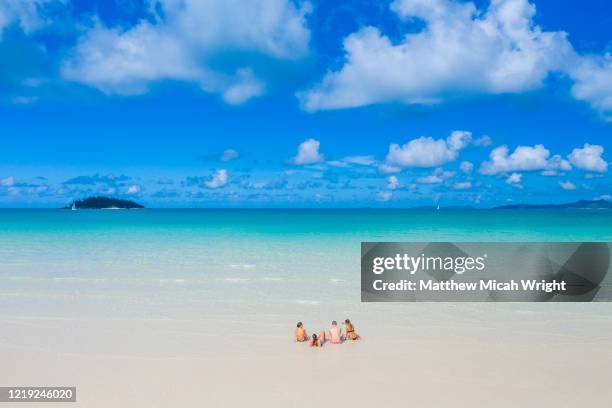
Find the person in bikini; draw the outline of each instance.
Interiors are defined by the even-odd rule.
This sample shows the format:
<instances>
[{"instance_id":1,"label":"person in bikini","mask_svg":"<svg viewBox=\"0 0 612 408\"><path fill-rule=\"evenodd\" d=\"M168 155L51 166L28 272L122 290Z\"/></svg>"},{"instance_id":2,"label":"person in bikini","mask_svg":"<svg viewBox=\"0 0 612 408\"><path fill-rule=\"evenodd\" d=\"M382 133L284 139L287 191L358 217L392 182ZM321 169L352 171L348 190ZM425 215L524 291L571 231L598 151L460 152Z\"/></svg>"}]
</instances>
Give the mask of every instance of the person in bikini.
<instances>
[{"instance_id":1,"label":"person in bikini","mask_svg":"<svg viewBox=\"0 0 612 408\"><path fill-rule=\"evenodd\" d=\"M295 338L297 342L304 342L308 340L307 332L303 326L302 322L298 322L295 331Z\"/></svg>"},{"instance_id":2,"label":"person in bikini","mask_svg":"<svg viewBox=\"0 0 612 408\"><path fill-rule=\"evenodd\" d=\"M345 321L346 333L346 339L349 340L358 340L361 338L360 337L355 331L354 325L349 321L351 320L347 318Z\"/></svg>"}]
</instances>

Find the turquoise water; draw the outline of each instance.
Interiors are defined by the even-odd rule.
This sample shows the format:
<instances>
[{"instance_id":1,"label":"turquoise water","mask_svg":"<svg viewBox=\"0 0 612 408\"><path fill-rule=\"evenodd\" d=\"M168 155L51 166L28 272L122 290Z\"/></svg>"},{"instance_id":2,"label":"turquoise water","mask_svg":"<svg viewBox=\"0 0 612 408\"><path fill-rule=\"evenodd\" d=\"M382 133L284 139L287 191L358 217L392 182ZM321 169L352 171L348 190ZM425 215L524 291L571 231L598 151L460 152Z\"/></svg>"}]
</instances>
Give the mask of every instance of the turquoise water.
<instances>
[{"instance_id":1,"label":"turquoise water","mask_svg":"<svg viewBox=\"0 0 612 408\"><path fill-rule=\"evenodd\" d=\"M119 300L139 305L145 309L180 299L186 302L204 302L246 307L253 298L264 298L277 306L291 302L310 305L321 301L359 301L359 283L360 241L612 241L612 212L563 210L184 210L147 210L120 211L16 210L0 210L0 303L0 307L25 308L32 304L55 307L57 298L66 303L71 299L90 299L99 306Z\"/></svg>"},{"instance_id":2,"label":"turquoise water","mask_svg":"<svg viewBox=\"0 0 612 408\"><path fill-rule=\"evenodd\" d=\"M0 231L3 239L22 234L63 234L72 235L82 233L120 233L124 234L143 233L150 235L165 232L179 233L188 236L207 234L231 235L235 239L241 234L304 236L319 235L329 236L348 235L370 239L374 237L429 240L470 238L491 239L490 234L494 234L495 239L543 239L557 240L585 238L605 240L612 237L612 212L603 210L434 210L316 209L271 209L267 210L229 209L154 209L123 211L105 211L29 210L10 209L0 211Z\"/></svg>"}]
</instances>

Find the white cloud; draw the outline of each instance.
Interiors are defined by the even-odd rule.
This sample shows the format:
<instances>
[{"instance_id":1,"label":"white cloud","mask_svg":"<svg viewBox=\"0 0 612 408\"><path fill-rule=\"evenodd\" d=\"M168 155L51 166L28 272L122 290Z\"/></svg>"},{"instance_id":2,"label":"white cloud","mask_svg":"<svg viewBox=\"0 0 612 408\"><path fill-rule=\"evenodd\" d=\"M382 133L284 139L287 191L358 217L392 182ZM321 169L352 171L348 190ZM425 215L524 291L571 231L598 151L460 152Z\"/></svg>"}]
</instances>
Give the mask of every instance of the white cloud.
<instances>
[{"instance_id":1,"label":"white cloud","mask_svg":"<svg viewBox=\"0 0 612 408\"><path fill-rule=\"evenodd\" d=\"M450 94L481 93L486 94L519 93L539 88L550 72L562 71L575 54L564 32L543 31L533 20L536 8L526 0L492 0L486 11L480 12L472 2L458 2L450 0L397 0L392 3L392 10L404 21L416 18L425 21L425 26L420 32L407 34L396 44L374 27L366 27L344 39L345 63L340 70L328 73L316 88L299 95L305 110L346 108L391 101L422 104L438 103Z\"/></svg>"},{"instance_id":2,"label":"white cloud","mask_svg":"<svg viewBox=\"0 0 612 408\"><path fill-rule=\"evenodd\" d=\"M397 177L395 176L390 176L389 178L388 176L388 181L387 188L392 190L396 189L400 187L400 183Z\"/></svg>"},{"instance_id":3,"label":"white cloud","mask_svg":"<svg viewBox=\"0 0 612 408\"><path fill-rule=\"evenodd\" d=\"M452 132L450 136L447 139L447 143L450 149L458 151L462 149L470 143L472 139L472 133L468 131L459 131L457 130Z\"/></svg>"},{"instance_id":4,"label":"white cloud","mask_svg":"<svg viewBox=\"0 0 612 408\"><path fill-rule=\"evenodd\" d=\"M611 201L612 199L612 195L606 194L602 195L601 195L595 198L595 200L600 200Z\"/></svg>"},{"instance_id":5,"label":"white cloud","mask_svg":"<svg viewBox=\"0 0 612 408\"><path fill-rule=\"evenodd\" d=\"M384 202L389 201L392 197L392 192L388 191L382 191L378 193L376 198L378 202L379 201Z\"/></svg>"},{"instance_id":6,"label":"white cloud","mask_svg":"<svg viewBox=\"0 0 612 408\"><path fill-rule=\"evenodd\" d=\"M233 160L239 157L239 152L233 149L226 149L221 155L220 160L225 162Z\"/></svg>"},{"instance_id":7,"label":"white cloud","mask_svg":"<svg viewBox=\"0 0 612 408\"><path fill-rule=\"evenodd\" d=\"M466 174L471 174L473 170L474 166L473 163L472 163L468 161L462 161L460 165L460 170Z\"/></svg>"},{"instance_id":8,"label":"white cloud","mask_svg":"<svg viewBox=\"0 0 612 408\"><path fill-rule=\"evenodd\" d=\"M487 9L478 10L475 3L450 0L395 0L390 7L404 21L419 19L425 23L423 29L415 33L407 33L398 41L393 41L377 28L369 26L344 38L345 61L342 67L335 71L329 71L315 88L298 94L303 108L309 111L346 108L393 101L409 104L434 104L454 95L520 93L540 88L550 74L566 75L574 82L571 91L573 97L586 102L599 111L604 119L612 122L612 54L594 55L581 55L576 52L563 31L546 31L534 22L536 7L527 0L490 0Z\"/></svg>"},{"instance_id":9,"label":"white cloud","mask_svg":"<svg viewBox=\"0 0 612 408\"><path fill-rule=\"evenodd\" d=\"M578 168L583 170L602 173L607 171L608 164L602 157L604 150L603 146L586 144L581 148L575 148L568 157L571 164Z\"/></svg>"},{"instance_id":10,"label":"white cloud","mask_svg":"<svg viewBox=\"0 0 612 408\"><path fill-rule=\"evenodd\" d=\"M0 179L0 186L6 187L10 187L14 185L14 178L13 176L9 176L2 179Z\"/></svg>"},{"instance_id":11,"label":"white cloud","mask_svg":"<svg viewBox=\"0 0 612 408\"><path fill-rule=\"evenodd\" d=\"M446 171L441 168L436 168L432 174L418 178L415 181L420 184L434 184L441 183L445 180L451 178L455 176L455 172L450 171Z\"/></svg>"},{"instance_id":12,"label":"white cloud","mask_svg":"<svg viewBox=\"0 0 612 408\"><path fill-rule=\"evenodd\" d=\"M305 164L309 164L321 162L324 160L324 156L319 153L320 141L310 138L300 144L298 148L298 152L297 156L292 159L292 163L300 165Z\"/></svg>"},{"instance_id":13,"label":"white cloud","mask_svg":"<svg viewBox=\"0 0 612 408\"><path fill-rule=\"evenodd\" d=\"M575 82L571 90L572 94L576 99L584 101L588 103L595 109L599 111L604 119L608 121L612 121L612 54L607 54L603 56L590 56L580 59L578 63L574 64L569 73Z\"/></svg>"},{"instance_id":14,"label":"white cloud","mask_svg":"<svg viewBox=\"0 0 612 408\"><path fill-rule=\"evenodd\" d=\"M236 76L233 81L222 93L223 100L227 103L233 105L238 105L243 103L254 97L262 95L264 91L264 83L257 79L250 68L243 68L238 70ZM215 91L214 85L210 90Z\"/></svg>"},{"instance_id":15,"label":"white cloud","mask_svg":"<svg viewBox=\"0 0 612 408\"><path fill-rule=\"evenodd\" d=\"M226 185L228 181L228 175L227 170L223 169L220 169L215 171L215 172L210 180L204 182L205 186L212 189L218 188L222 187Z\"/></svg>"},{"instance_id":16,"label":"white cloud","mask_svg":"<svg viewBox=\"0 0 612 408\"><path fill-rule=\"evenodd\" d=\"M456 183L453 185L453 189L458 190L463 190L472 188L472 183L468 181L464 181L466 182L460 182Z\"/></svg>"},{"instance_id":17,"label":"white cloud","mask_svg":"<svg viewBox=\"0 0 612 408\"><path fill-rule=\"evenodd\" d=\"M489 160L482 163L480 167L480 173L490 175L501 173L517 171L554 170L570 170L571 166L568 162L557 155L550 157L550 151L540 144L533 146L518 146L511 155L507 146L501 146L494 149L490 152Z\"/></svg>"},{"instance_id":18,"label":"white cloud","mask_svg":"<svg viewBox=\"0 0 612 408\"><path fill-rule=\"evenodd\" d=\"M567 190L574 190L576 189L576 185L573 183L569 181L560 181L559 184L562 189Z\"/></svg>"},{"instance_id":19,"label":"white cloud","mask_svg":"<svg viewBox=\"0 0 612 408\"><path fill-rule=\"evenodd\" d=\"M434 139L430 137L421 137L410 141L402 146L395 144L391 144L386 159L386 165L394 167L420 167L425 168L438 166L455 160L458 156L459 150L465 147L471 140L471 132L461 131L454 131L446 140L442 139Z\"/></svg>"},{"instance_id":20,"label":"white cloud","mask_svg":"<svg viewBox=\"0 0 612 408\"><path fill-rule=\"evenodd\" d=\"M141 21L127 30L98 24L92 28L80 39L71 55L62 65L62 74L64 78L95 87L107 93L130 94L144 94L154 82L164 80L178 80L197 84L205 91L221 94L226 103L239 104L263 93L264 85L255 75L247 57L240 58L226 69L212 68L211 60L228 53L256 54L278 59L293 59L301 57L307 53L310 34L305 22L305 15L309 10L309 6L298 7L290 0L265 0L258 2L246 2L239 0L212 0L203 2L198 0L160 0L157 4L162 9L153 21Z\"/></svg>"},{"instance_id":21,"label":"white cloud","mask_svg":"<svg viewBox=\"0 0 612 408\"><path fill-rule=\"evenodd\" d=\"M546 167L547 170L560 171L568 171L572 169L572 168L569 162L558 155L555 155L550 158Z\"/></svg>"},{"instance_id":22,"label":"white cloud","mask_svg":"<svg viewBox=\"0 0 612 408\"><path fill-rule=\"evenodd\" d=\"M507 177L506 182L506 183L511 185L520 186L520 185L522 178L522 174L518 173L512 173L511 175Z\"/></svg>"},{"instance_id":23,"label":"white cloud","mask_svg":"<svg viewBox=\"0 0 612 408\"><path fill-rule=\"evenodd\" d=\"M456 150L450 149L445 140L440 139L436 140L430 137L422 137L414 139L402 146L395 144L390 145L388 154L386 158L387 162L393 165L404 167L432 167L446 163L455 160L458 154Z\"/></svg>"},{"instance_id":24,"label":"white cloud","mask_svg":"<svg viewBox=\"0 0 612 408\"><path fill-rule=\"evenodd\" d=\"M473 144L476 146L481 146L486 147L491 145L492 144L492 140L490 136L485 135L481 137L475 140L474 140Z\"/></svg>"},{"instance_id":25,"label":"white cloud","mask_svg":"<svg viewBox=\"0 0 612 408\"><path fill-rule=\"evenodd\" d=\"M51 3L51 0L2 0L0 3L0 39L2 38L3 30L12 24L18 24L21 29L24 33L28 34L40 28L46 23L46 19L42 16L40 12L46 4Z\"/></svg>"},{"instance_id":26,"label":"white cloud","mask_svg":"<svg viewBox=\"0 0 612 408\"><path fill-rule=\"evenodd\" d=\"M138 185L134 184L135 185L131 185L127 188L125 193L129 195L134 195L140 193L141 189L142 188Z\"/></svg>"}]
</instances>

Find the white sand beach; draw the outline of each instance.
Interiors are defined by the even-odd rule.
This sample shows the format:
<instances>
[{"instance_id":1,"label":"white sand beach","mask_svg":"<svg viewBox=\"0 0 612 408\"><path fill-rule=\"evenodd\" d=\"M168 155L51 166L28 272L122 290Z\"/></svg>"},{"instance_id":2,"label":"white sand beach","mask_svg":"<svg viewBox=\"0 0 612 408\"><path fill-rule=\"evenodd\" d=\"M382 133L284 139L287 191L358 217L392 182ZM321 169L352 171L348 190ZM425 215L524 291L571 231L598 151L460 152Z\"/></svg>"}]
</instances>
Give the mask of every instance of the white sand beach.
<instances>
[{"instance_id":1,"label":"white sand beach","mask_svg":"<svg viewBox=\"0 0 612 408\"><path fill-rule=\"evenodd\" d=\"M131 312L126 302L123 310L98 311L86 317L84 301L64 299L66 308L60 313L18 314L0 316L0 357L4 367L0 372L0 383L10 385L76 385L78 403L54 404L69 407L197 407L281 406L299 407L341 404L360 407L387 404L421 407L481 407L604 406L612 400L609 379L612 375L612 320L608 304L344 304L339 307L298 303L277 313L258 313L258 305L241 313L225 310L187 310L177 298L176 308L182 307L176 315L127 317ZM310 331L327 328L332 318L339 320L349 315L364 340L315 349L291 341L295 321L301 319Z\"/></svg>"}]
</instances>

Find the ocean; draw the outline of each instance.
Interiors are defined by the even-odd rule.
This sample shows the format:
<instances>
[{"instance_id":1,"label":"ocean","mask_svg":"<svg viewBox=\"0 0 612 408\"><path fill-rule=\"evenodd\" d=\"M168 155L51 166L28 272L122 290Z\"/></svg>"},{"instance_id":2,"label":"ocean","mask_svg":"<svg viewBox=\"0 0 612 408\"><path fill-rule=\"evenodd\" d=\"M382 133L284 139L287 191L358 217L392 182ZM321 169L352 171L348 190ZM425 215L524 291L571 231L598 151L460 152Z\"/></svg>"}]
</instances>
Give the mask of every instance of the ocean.
<instances>
[{"instance_id":1,"label":"ocean","mask_svg":"<svg viewBox=\"0 0 612 408\"><path fill-rule=\"evenodd\" d=\"M289 306L315 306L321 303L347 305L358 303L360 298L360 242L366 241L612 241L612 213L608 211L586 210L470 210L286 209L245 210L236 209L56 210L0 210L0 307L22 313L48 311L58 314L71 309L71 302L78 302L81 308L94 312L109 307L121 308L127 313L163 315L173 308L195 310L219 309L234 313L248 311L254 301L264 300L270 313Z\"/></svg>"}]
</instances>

